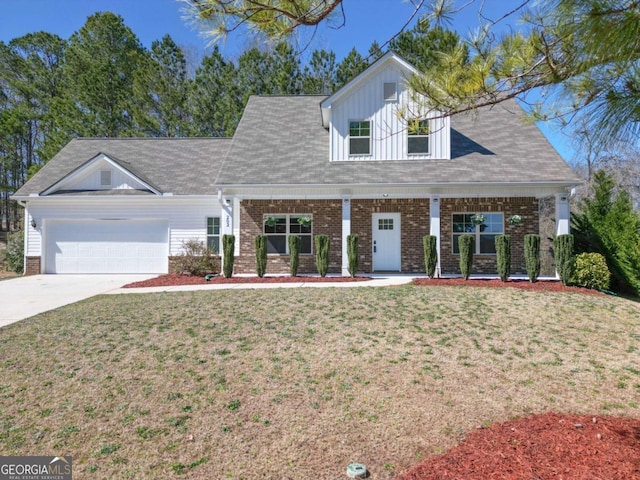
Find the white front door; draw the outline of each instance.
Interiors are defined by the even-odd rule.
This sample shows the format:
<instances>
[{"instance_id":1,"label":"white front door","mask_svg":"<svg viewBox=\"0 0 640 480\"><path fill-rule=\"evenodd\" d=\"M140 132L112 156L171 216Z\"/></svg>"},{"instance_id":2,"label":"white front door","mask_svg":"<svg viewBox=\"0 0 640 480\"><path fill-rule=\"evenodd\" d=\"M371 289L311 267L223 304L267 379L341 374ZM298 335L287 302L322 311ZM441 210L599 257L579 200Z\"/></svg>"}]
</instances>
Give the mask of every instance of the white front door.
<instances>
[{"instance_id":1,"label":"white front door","mask_svg":"<svg viewBox=\"0 0 640 480\"><path fill-rule=\"evenodd\" d=\"M373 271L401 271L401 231L400 227L401 213L373 213L372 218L373 261Z\"/></svg>"}]
</instances>

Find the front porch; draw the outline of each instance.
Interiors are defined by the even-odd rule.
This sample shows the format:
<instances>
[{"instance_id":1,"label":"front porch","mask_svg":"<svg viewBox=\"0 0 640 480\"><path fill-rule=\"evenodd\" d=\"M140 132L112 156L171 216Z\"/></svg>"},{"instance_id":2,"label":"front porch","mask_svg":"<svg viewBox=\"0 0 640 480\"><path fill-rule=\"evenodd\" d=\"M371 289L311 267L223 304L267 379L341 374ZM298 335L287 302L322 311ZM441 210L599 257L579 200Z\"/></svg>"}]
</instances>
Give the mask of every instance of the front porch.
<instances>
[{"instance_id":1,"label":"front porch","mask_svg":"<svg viewBox=\"0 0 640 480\"><path fill-rule=\"evenodd\" d=\"M292 235L306 236L307 251L301 251L299 273L304 274L316 273L312 237L319 234L328 235L330 240L329 273L347 275L346 239L348 235L359 235L359 272L366 274L395 272L409 274L424 273L424 261L422 239L425 235L435 235L438 240L438 276L459 275L459 259L455 246L458 234L468 233L469 226L464 223L472 213L481 213L491 217L495 222L471 233L477 236L477 250L474 254L473 275L495 275L497 271L495 253L491 249L495 235L504 234L510 235L512 240L512 275L525 275L524 238L525 234L539 234L540 215L538 198L532 197L485 197L477 198L428 196L428 198L391 198L289 199L246 199L233 202L236 211L230 215L238 225L224 233L236 233L236 248L235 271L239 274L250 274L255 272L254 238L258 235L267 234L270 249L267 268L267 274L288 274L290 259L286 239ZM569 213L567 197L558 195L556 201L556 234L567 233ZM398 241L386 250L394 255L393 263L379 259L385 251L388 230L398 230ZM309 217L312 223L302 230L296 221L302 217ZM524 220L516 226L507 220L516 214ZM277 220L278 226L272 227L264 226L267 218Z\"/></svg>"}]
</instances>

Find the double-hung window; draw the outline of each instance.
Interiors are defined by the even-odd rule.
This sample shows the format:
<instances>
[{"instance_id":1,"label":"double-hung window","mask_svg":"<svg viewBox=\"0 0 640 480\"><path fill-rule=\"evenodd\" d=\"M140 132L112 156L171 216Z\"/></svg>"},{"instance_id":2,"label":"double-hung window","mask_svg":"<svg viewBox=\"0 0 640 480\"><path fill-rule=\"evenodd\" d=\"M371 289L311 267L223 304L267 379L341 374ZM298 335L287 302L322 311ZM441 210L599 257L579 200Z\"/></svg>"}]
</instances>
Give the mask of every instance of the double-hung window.
<instances>
[{"instance_id":1,"label":"double-hung window","mask_svg":"<svg viewBox=\"0 0 640 480\"><path fill-rule=\"evenodd\" d=\"M429 154L429 120L421 120L415 119L408 122L408 154Z\"/></svg>"},{"instance_id":2,"label":"double-hung window","mask_svg":"<svg viewBox=\"0 0 640 480\"><path fill-rule=\"evenodd\" d=\"M369 155L371 150L371 121L350 121L349 128L349 155Z\"/></svg>"},{"instance_id":3,"label":"double-hung window","mask_svg":"<svg viewBox=\"0 0 640 480\"><path fill-rule=\"evenodd\" d=\"M291 236L299 236L301 240L300 249L300 254L312 254L312 219L311 215L303 214L293 214L287 215L282 214L278 215L265 215L263 220L264 222L264 233L267 237L267 254L289 254L288 239Z\"/></svg>"},{"instance_id":4,"label":"double-hung window","mask_svg":"<svg viewBox=\"0 0 640 480\"><path fill-rule=\"evenodd\" d=\"M458 214L453 214L452 223L453 233L453 254L459 254L458 238L462 235L473 235L475 238L475 247L474 254L496 254L495 237L504 233L503 213L478 213L477 216L483 216L484 220L480 225L473 222L474 213L460 213Z\"/></svg>"},{"instance_id":5,"label":"double-hung window","mask_svg":"<svg viewBox=\"0 0 640 480\"><path fill-rule=\"evenodd\" d=\"M207 248L216 254L220 254L220 217L207 217L207 229L206 242Z\"/></svg>"}]
</instances>

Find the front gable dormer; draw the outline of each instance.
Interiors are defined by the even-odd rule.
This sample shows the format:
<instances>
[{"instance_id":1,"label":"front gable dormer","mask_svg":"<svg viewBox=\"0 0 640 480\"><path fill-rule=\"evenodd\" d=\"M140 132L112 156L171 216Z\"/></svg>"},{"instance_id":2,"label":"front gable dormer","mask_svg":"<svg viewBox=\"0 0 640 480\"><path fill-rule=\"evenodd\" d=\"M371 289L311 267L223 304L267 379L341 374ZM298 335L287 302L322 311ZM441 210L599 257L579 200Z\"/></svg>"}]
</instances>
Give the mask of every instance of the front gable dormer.
<instances>
[{"instance_id":1,"label":"front gable dormer","mask_svg":"<svg viewBox=\"0 0 640 480\"><path fill-rule=\"evenodd\" d=\"M41 193L41 195L50 195L81 192L86 193L94 192L96 193L119 192L123 193L135 191L159 195L163 194L157 188L134 171L125 164L103 153L99 153L89 160L60 179Z\"/></svg>"},{"instance_id":2,"label":"front gable dormer","mask_svg":"<svg viewBox=\"0 0 640 480\"><path fill-rule=\"evenodd\" d=\"M450 159L450 123L448 117L440 118L433 112L425 112L416 102L411 100L407 86L407 79L418 72L413 66L393 52L388 52L367 69L321 103L323 126L329 130L330 146L330 161L360 161Z\"/></svg>"}]
</instances>

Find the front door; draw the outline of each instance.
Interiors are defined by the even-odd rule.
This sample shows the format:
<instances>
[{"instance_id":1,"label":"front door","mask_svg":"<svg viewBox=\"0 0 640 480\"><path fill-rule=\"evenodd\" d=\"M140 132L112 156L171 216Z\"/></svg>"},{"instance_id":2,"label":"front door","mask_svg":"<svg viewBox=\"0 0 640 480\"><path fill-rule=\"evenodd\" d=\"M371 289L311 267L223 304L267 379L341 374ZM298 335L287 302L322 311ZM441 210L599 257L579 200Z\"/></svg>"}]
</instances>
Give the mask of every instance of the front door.
<instances>
[{"instance_id":1,"label":"front door","mask_svg":"<svg viewBox=\"0 0 640 480\"><path fill-rule=\"evenodd\" d=\"M401 271L401 232L400 227L401 213L373 213L372 218L373 261L373 271Z\"/></svg>"}]
</instances>

